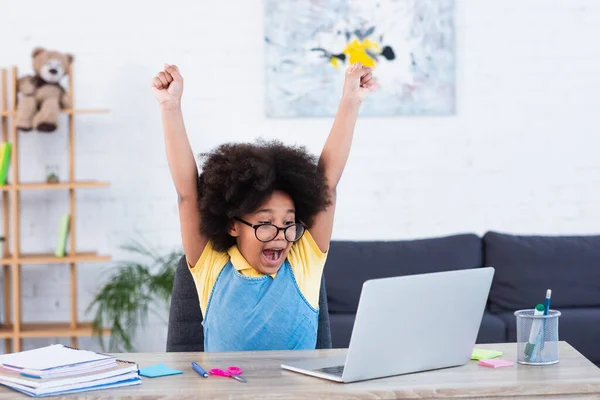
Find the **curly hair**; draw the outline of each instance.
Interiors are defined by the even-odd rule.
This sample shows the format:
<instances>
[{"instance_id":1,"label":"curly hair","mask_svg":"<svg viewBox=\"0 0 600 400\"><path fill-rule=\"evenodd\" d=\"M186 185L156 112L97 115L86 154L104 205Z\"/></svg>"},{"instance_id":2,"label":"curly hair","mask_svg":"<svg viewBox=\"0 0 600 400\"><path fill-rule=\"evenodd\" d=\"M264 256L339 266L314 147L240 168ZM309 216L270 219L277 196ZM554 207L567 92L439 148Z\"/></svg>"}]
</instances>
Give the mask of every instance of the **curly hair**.
<instances>
[{"instance_id":1,"label":"curly hair","mask_svg":"<svg viewBox=\"0 0 600 400\"><path fill-rule=\"evenodd\" d=\"M294 202L296 213L296 218L310 227L316 214L331 204L330 192L322 169L317 167L317 159L302 146L286 146L277 140L267 141L260 140L253 144L249 143L223 144L212 151L201 155L204 160L198 182L198 202L201 218L200 232L210 240L216 251L225 251L235 243L235 238L228 233L231 218L254 212L261 206L275 190L280 190L288 194Z\"/></svg>"}]
</instances>

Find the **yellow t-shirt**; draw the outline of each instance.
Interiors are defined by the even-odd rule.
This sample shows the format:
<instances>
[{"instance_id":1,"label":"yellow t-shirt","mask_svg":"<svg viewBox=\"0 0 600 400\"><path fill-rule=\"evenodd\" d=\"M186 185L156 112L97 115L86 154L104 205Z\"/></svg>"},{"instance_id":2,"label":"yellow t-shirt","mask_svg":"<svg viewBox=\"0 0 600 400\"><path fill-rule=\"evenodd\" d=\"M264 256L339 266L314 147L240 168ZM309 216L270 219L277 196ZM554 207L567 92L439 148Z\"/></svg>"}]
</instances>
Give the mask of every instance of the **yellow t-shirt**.
<instances>
[{"instance_id":1,"label":"yellow t-shirt","mask_svg":"<svg viewBox=\"0 0 600 400\"><path fill-rule=\"evenodd\" d=\"M216 252L209 241L195 266L193 266L188 262L188 266L193 277L198 293L201 310L204 316L216 279L224 267L230 259L235 269L243 275L250 277L258 277L264 275L253 268L246 260L236 246L232 246L227 252ZM313 308L318 308L321 278L327 254L321 251L308 230L307 229L301 239L293 244L287 257L292 269L297 283L302 294Z\"/></svg>"}]
</instances>

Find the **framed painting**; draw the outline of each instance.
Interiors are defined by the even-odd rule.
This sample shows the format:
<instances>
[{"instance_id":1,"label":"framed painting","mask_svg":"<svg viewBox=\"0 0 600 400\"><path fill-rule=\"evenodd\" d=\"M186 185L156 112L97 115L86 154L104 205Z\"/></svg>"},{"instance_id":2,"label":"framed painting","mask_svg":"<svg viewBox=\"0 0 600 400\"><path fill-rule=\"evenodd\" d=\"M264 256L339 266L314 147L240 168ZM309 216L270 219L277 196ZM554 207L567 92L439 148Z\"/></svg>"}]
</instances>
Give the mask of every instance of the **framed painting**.
<instances>
[{"instance_id":1,"label":"framed painting","mask_svg":"<svg viewBox=\"0 0 600 400\"><path fill-rule=\"evenodd\" d=\"M375 68L374 75L381 87L362 106L361 115L374 116L431 115L450 115L455 113L455 53L454 0L379 0L375 1L355 0L265 0L266 112L269 118L318 117L334 116L338 106L346 68L356 61Z\"/></svg>"}]
</instances>

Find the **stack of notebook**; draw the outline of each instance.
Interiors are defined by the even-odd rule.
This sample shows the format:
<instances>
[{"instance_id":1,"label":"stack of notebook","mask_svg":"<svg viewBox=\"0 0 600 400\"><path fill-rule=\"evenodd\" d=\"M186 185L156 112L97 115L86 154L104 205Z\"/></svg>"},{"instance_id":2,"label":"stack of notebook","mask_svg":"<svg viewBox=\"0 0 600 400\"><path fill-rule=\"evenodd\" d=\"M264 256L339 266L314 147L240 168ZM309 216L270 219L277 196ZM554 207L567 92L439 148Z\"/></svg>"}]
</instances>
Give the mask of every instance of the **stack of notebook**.
<instances>
[{"instance_id":1,"label":"stack of notebook","mask_svg":"<svg viewBox=\"0 0 600 400\"><path fill-rule=\"evenodd\" d=\"M112 356L89 351L76 349L62 345L54 345L13 354L0 355L0 384L34 397L40 397L134 385L141 384L137 364L119 360Z\"/></svg>"}]
</instances>

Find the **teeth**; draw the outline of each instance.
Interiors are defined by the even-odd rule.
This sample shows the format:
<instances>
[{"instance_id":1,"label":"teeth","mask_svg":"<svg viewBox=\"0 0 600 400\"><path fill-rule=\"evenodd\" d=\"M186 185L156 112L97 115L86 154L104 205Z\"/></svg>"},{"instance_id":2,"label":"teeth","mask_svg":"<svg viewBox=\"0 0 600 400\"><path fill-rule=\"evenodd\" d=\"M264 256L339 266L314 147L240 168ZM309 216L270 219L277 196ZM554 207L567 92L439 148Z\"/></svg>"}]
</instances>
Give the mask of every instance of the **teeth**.
<instances>
[{"instance_id":1,"label":"teeth","mask_svg":"<svg viewBox=\"0 0 600 400\"><path fill-rule=\"evenodd\" d=\"M275 260L279 258L283 250L282 248L270 248L264 250L268 252L267 258L268 258L272 260Z\"/></svg>"}]
</instances>

